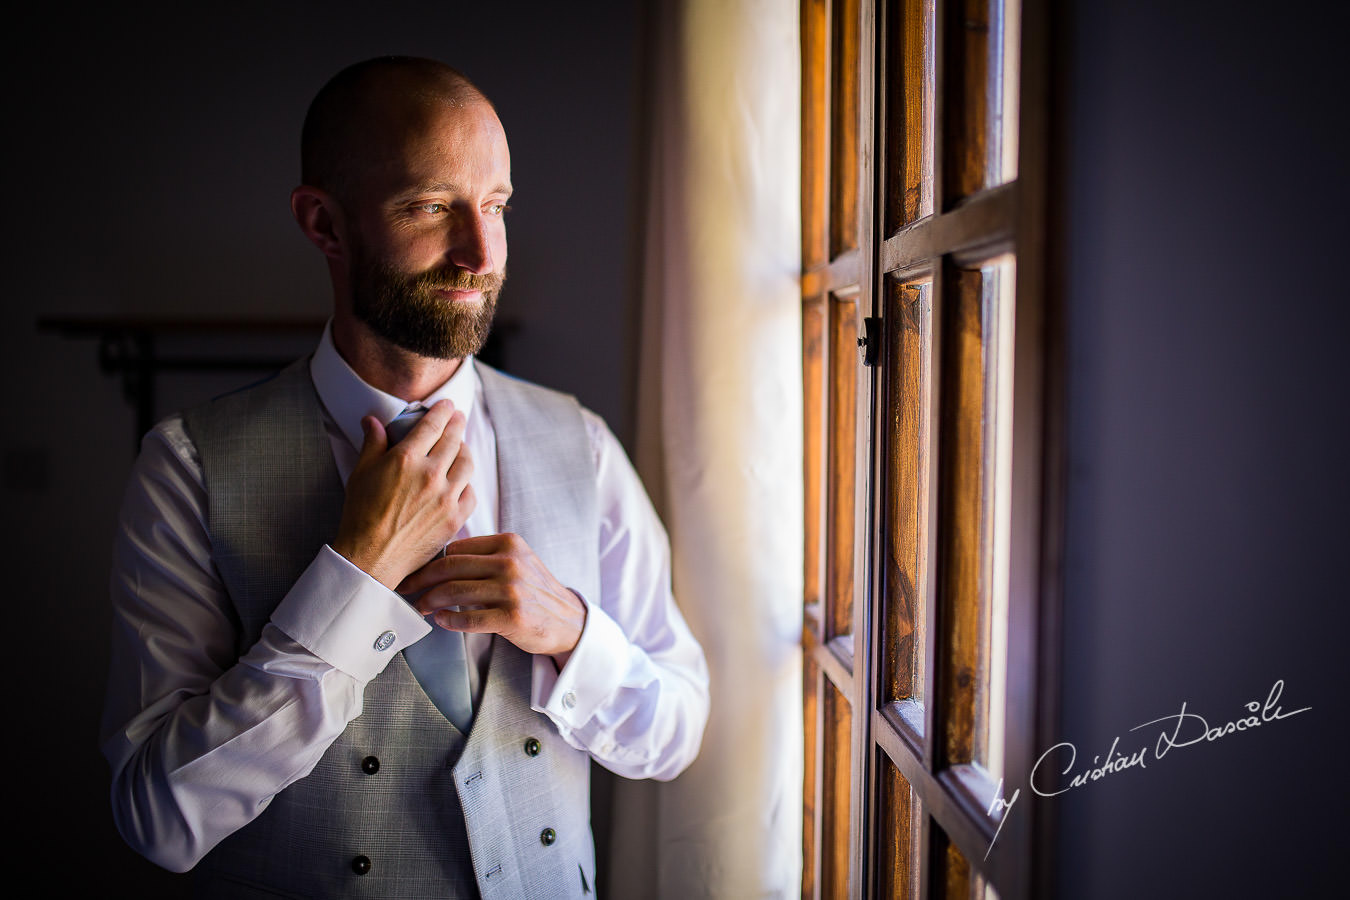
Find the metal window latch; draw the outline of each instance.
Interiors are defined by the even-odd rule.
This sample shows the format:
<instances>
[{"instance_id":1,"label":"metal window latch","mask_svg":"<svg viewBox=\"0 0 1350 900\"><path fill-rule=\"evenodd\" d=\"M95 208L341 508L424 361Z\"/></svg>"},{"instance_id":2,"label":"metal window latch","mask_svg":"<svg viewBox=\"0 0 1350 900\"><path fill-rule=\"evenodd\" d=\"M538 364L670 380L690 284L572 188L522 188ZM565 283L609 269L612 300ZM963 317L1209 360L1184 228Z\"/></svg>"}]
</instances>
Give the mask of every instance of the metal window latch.
<instances>
[{"instance_id":1,"label":"metal window latch","mask_svg":"<svg viewBox=\"0 0 1350 900\"><path fill-rule=\"evenodd\" d=\"M876 367L879 363L882 335L882 320L878 317L868 317L863 320L864 326L864 334L857 339L857 343L862 364L867 367Z\"/></svg>"}]
</instances>

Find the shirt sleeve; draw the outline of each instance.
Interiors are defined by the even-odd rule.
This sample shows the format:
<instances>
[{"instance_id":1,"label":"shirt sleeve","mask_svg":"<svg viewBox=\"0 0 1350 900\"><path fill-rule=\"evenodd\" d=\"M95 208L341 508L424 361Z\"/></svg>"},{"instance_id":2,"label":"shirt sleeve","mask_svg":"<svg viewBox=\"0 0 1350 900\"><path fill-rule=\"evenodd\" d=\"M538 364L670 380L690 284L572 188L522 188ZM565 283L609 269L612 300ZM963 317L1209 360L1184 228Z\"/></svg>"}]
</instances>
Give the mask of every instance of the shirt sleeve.
<instances>
[{"instance_id":1,"label":"shirt sleeve","mask_svg":"<svg viewBox=\"0 0 1350 900\"><path fill-rule=\"evenodd\" d=\"M361 711L364 686L404 647L425 635L430 628L411 607L325 545L282 601L256 643L240 655L237 618L213 564L205 518L206 494L195 449L175 416L146 436L121 509L111 579L113 616L112 651L100 746L112 769L112 806L118 830L133 848L164 868L185 872L221 840L261 814L276 793L309 773L327 748Z\"/></svg>"},{"instance_id":2,"label":"shirt sleeve","mask_svg":"<svg viewBox=\"0 0 1350 900\"><path fill-rule=\"evenodd\" d=\"M670 553L667 535L619 442L596 415L583 410L595 457L600 518L600 597L583 597L588 612L582 635L560 672L549 656L534 658L532 707L550 717L567 743L588 753L606 768L624 777L670 780L686 769L697 755L709 712L708 673L702 649L692 635L672 595Z\"/></svg>"}]
</instances>

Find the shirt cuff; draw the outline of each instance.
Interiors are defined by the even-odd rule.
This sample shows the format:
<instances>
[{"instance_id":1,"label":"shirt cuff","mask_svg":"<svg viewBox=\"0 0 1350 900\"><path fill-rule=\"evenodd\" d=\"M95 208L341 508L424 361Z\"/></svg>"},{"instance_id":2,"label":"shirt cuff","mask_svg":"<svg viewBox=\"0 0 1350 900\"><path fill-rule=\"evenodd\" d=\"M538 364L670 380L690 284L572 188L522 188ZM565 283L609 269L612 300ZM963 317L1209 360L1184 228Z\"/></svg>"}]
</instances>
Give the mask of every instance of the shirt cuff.
<instances>
[{"instance_id":1,"label":"shirt cuff","mask_svg":"<svg viewBox=\"0 0 1350 900\"><path fill-rule=\"evenodd\" d=\"M589 603L582 598L587 607L587 614L581 637L562 670L558 671L551 656L536 656L534 661L531 704L534 710L545 713L562 727L577 729L585 725L616 688L615 674L623 672L624 666L618 662L628 659L630 642L620 626L598 606Z\"/></svg>"},{"instance_id":2,"label":"shirt cuff","mask_svg":"<svg viewBox=\"0 0 1350 900\"><path fill-rule=\"evenodd\" d=\"M347 673L359 681L367 682L381 672L397 652L425 636L431 629L419 613L401 598L325 544L314 560L272 613L271 621L293 640L330 665Z\"/></svg>"}]
</instances>

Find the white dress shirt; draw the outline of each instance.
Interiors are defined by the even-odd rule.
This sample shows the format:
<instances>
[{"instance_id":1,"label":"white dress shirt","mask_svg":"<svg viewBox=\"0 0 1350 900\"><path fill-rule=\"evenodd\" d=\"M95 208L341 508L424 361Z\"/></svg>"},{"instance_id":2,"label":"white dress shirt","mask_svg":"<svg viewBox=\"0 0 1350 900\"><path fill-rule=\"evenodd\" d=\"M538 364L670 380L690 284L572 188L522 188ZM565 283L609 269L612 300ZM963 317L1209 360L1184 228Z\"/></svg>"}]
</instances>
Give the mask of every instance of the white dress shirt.
<instances>
[{"instance_id":1,"label":"white dress shirt","mask_svg":"<svg viewBox=\"0 0 1350 900\"><path fill-rule=\"evenodd\" d=\"M204 482L196 450L176 415L160 423L144 439L121 510L111 583L114 619L111 663L101 744L113 771L112 804L119 831L132 847L163 867L185 872L221 840L259 815L277 792L308 774L346 725L361 713L364 687L393 656L374 647L374 637L393 631L396 651L422 638L432 628L410 605L326 545L276 608L257 642L239 658L231 605L211 559ZM582 597L588 609L582 636L560 671L550 656L534 657L531 707L549 717L565 740L617 774L633 778L672 779L695 758L709 711L706 662L671 596L668 538L620 445L597 415L582 410L595 462L600 526L600 598ZM336 351L327 328L310 365L339 473L345 483L360 451L360 419L369 413L388 423L409 405L363 382ZM471 358L424 405L448 398L467 415L466 442L476 464L471 482L479 504L465 526L470 535L497 533L496 439ZM480 699L492 636L469 635L471 688Z\"/></svg>"}]
</instances>

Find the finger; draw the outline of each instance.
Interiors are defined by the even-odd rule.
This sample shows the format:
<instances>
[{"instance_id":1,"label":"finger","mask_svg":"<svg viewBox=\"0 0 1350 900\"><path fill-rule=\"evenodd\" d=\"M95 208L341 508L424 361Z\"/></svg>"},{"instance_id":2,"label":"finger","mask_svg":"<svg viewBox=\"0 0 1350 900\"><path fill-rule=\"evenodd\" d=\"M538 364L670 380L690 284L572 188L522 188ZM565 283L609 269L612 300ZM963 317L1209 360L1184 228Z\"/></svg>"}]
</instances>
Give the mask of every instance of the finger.
<instances>
[{"instance_id":1,"label":"finger","mask_svg":"<svg viewBox=\"0 0 1350 900\"><path fill-rule=\"evenodd\" d=\"M448 630L469 633L502 633L510 626L510 617L508 612L500 608L482 608L484 609L454 610L442 609L435 612L433 619L437 625Z\"/></svg>"},{"instance_id":2,"label":"finger","mask_svg":"<svg viewBox=\"0 0 1350 900\"><path fill-rule=\"evenodd\" d=\"M408 574L397 587L399 593L412 593L450 582L490 579L502 573L503 567L500 561L493 557L469 556L449 557L439 554ZM474 501L471 494L469 500Z\"/></svg>"},{"instance_id":3,"label":"finger","mask_svg":"<svg viewBox=\"0 0 1350 900\"><path fill-rule=\"evenodd\" d=\"M408 595L420 593L416 605L421 613L428 614L435 610L454 606L511 604L520 601L520 590L492 577L465 578L459 573L449 574L454 567L447 563L431 572L409 581Z\"/></svg>"},{"instance_id":4,"label":"finger","mask_svg":"<svg viewBox=\"0 0 1350 900\"><path fill-rule=\"evenodd\" d=\"M471 484L465 484L463 489L459 497L459 508L463 515L465 524L475 510L477 505L477 498Z\"/></svg>"},{"instance_id":5,"label":"finger","mask_svg":"<svg viewBox=\"0 0 1350 900\"><path fill-rule=\"evenodd\" d=\"M435 460L441 465L448 468L460 453L468 453L463 442L466 431L467 419L463 412L456 410L449 420L444 430L427 455Z\"/></svg>"},{"instance_id":6,"label":"finger","mask_svg":"<svg viewBox=\"0 0 1350 900\"><path fill-rule=\"evenodd\" d=\"M462 608L496 608L515 610L523 607L534 592L527 586L508 584L493 578L467 579L451 578L435 583L413 601L420 614L427 615L439 610L453 607Z\"/></svg>"},{"instance_id":7,"label":"finger","mask_svg":"<svg viewBox=\"0 0 1350 900\"><path fill-rule=\"evenodd\" d=\"M457 485L463 488L469 485L475 466L472 455L466 446L461 445L458 453L449 464L446 476L452 487Z\"/></svg>"},{"instance_id":8,"label":"finger","mask_svg":"<svg viewBox=\"0 0 1350 900\"><path fill-rule=\"evenodd\" d=\"M437 559L408 576L400 586L400 592L411 593L428 589L428 607L423 613L440 606L455 605L471 594L478 600L489 602L502 596L499 576L503 574L503 567L500 561L491 557L457 556ZM455 599L449 600L443 599L452 595Z\"/></svg>"},{"instance_id":9,"label":"finger","mask_svg":"<svg viewBox=\"0 0 1350 900\"><path fill-rule=\"evenodd\" d=\"M387 439L385 426L374 416L364 416L360 422L363 434L363 442L357 463L358 468L363 463L367 463L385 452L387 448Z\"/></svg>"},{"instance_id":10,"label":"finger","mask_svg":"<svg viewBox=\"0 0 1350 900\"><path fill-rule=\"evenodd\" d=\"M446 547L447 556L454 554L467 555L490 555L500 552L505 549L505 541L506 535L497 534L468 537L450 542Z\"/></svg>"},{"instance_id":11,"label":"finger","mask_svg":"<svg viewBox=\"0 0 1350 900\"><path fill-rule=\"evenodd\" d=\"M400 443L399 447L405 447L415 455L427 455L441 436L455 411L453 403L446 398L434 403Z\"/></svg>"},{"instance_id":12,"label":"finger","mask_svg":"<svg viewBox=\"0 0 1350 900\"><path fill-rule=\"evenodd\" d=\"M394 589L397 593L410 594L419 591L445 580L443 576L439 575L439 569L444 560L439 554L408 574Z\"/></svg>"}]
</instances>

